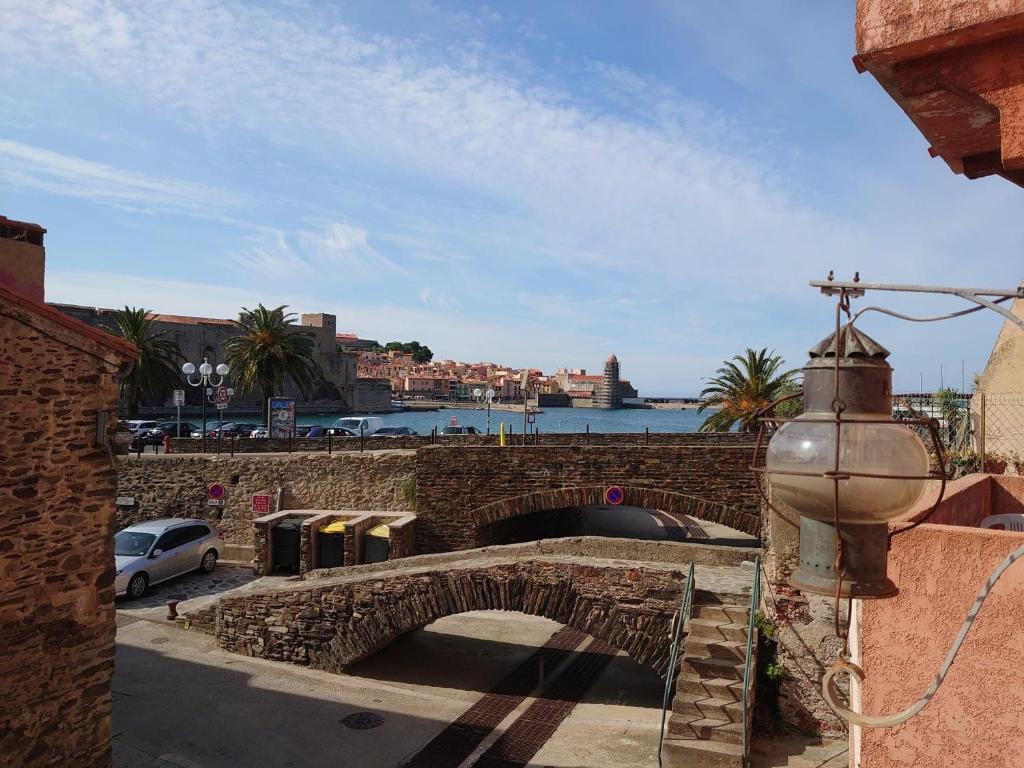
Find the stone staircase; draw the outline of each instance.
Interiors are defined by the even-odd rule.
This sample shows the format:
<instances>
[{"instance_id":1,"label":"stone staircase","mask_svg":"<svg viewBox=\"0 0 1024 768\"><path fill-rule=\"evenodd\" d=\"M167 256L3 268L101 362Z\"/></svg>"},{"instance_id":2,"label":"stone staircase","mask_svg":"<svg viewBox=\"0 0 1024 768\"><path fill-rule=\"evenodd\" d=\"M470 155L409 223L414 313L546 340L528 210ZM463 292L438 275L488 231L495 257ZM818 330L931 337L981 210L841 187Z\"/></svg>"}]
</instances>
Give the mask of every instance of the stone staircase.
<instances>
[{"instance_id":1,"label":"stone staircase","mask_svg":"<svg viewBox=\"0 0 1024 768\"><path fill-rule=\"evenodd\" d=\"M664 746L665 765L689 768L743 768L743 682L750 606L742 604L697 603L688 624ZM752 713L754 694L752 681L748 705ZM756 657L751 670L751 681L756 678ZM753 647L756 655L756 628Z\"/></svg>"}]
</instances>

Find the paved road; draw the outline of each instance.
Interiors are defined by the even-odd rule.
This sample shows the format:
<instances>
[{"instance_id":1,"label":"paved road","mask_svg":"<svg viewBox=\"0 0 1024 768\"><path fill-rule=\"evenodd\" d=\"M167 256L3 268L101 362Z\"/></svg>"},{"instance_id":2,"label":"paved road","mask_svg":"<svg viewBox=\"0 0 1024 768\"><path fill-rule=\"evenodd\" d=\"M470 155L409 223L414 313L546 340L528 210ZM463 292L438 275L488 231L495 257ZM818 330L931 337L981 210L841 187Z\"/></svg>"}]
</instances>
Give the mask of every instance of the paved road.
<instances>
[{"instance_id":1,"label":"paved road","mask_svg":"<svg viewBox=\"0 0 1024 768\"><path fill-rule=\"evenodd\" d=\"M545 619L504 612L477 612L448 617L409 635L342 676L225 653L207 636L119 611L114 694L115 768L250 768L257 766L288 768L371 768L396 765L413 756L541 646L560 626ZM654 765L660 710L661 682L653 672L617 654L531 763L538 765L615 768ZM355 729L345 726L346 721L359 726L381 721L379 727Z\"/></svg>"}]
</instances>

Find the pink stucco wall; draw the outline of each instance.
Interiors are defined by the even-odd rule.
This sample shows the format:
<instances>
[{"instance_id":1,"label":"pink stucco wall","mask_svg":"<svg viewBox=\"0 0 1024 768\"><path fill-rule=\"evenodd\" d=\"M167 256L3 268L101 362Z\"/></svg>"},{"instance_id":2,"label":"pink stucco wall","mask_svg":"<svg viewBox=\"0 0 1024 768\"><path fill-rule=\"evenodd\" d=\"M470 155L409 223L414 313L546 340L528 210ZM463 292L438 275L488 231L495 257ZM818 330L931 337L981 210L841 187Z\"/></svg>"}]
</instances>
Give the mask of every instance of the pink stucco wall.
<instances>
[{"instance_id":1,"label":"pink stucco wall","mask_svg":"<svg viewBox=\"0 0 1024 768\"><path fill-rule=\"evenodd\" d=\"M1018 562L1008 570L987 599L943 686L921 714L901 726L889 729L863 729L860 738L860 768L1019 768L1024 765L1024 562ZM858 635L866 678L862 691L862 711L888 714L905 708L924 692L935 675L979 589L998 562L1024 542L1024 534L940 525L925 525L894 539L888 571L902 591L895 599L863 601Z\"/></svg>"}]
</instances>

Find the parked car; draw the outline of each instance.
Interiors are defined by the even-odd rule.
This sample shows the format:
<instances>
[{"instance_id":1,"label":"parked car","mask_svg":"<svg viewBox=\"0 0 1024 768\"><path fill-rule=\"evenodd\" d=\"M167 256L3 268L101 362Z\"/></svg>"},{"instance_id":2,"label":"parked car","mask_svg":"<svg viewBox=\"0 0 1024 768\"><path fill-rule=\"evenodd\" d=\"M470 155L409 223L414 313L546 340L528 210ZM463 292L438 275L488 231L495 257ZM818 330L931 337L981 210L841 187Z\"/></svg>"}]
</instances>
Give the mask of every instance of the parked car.
<instances>
[{"instance_id":1,"label":"parked car","mask_svg":"<svg viewBox=\"0 0 1024 768\"><path fill-rule=\"evenodd\" d=\"M442 429L441 434L444 435L477 435L482 434L475 426L447 426Z\"/></svg>"},{"instance_id":2,"label":"parked car","mask_svg":"<svg viewBox=\"0 0 1024 768\"><path fill-rule=\"evenodd\" d=\"M203 520L171 518L143 522L126 528L115 535L115 591L117 595L126 595L131 599L141 598L149 587L197 569L209 574L213 571L223 549L223 535L220 530Z\"/></svg>"},{"instance_id":3,"label":"parked car","mask_svg":"<svg viewBox=\"0 0 1024 768\"><path fill-rule=\"evenodd\" d=\"M223 424L208 427L207 438L210 439L249 436L253 430L259 427L260 425L250 423L232 422L224 422ZM202 432L192 435L200 437Z\"/></svg>"},{"instance_id":4,"label":"parked car","mask_svg":"<svg viewBox=\"0 0 1024 768\"><path fill-rule=\"evenodd\" d=\"M267 427L263 426L259 426L251 431L248 436L251 438L269 438L269 431Z\"/></svg>"},{"instance_id":5,"label":"parked car","mask_svg":"<svg viewBox=\"0 0 1024 768\"><path fill-rule=\"evenodd\" d=\"M160 422L153 420L140 420L137 419L133 420L126 420L124 423L128 425L129 429L134 433L155 428Z\"/></svg>"},{"instance_id":6,"label":"parked car","mask_svg":"<svg viewBox=\"0 0 1024 768\"><path fill-rule=\"evenodd\" d=\"M343 428L349 430L357 435L362 434L365 436L370 436L385 425L382 417L368 416L343 417L334 422L332 427L337 428Z\"/></svg>"},{"instance_id":7,"label":"parked car","mask_svg":"<svg viewBox=\"0 0 1024 768\"><path fill-rule=\"evenodd\" d=\"M372 436L375 437L391 437L414 436L418 434L415 430L405 426L386 426L378 429Z\"/></svg>"},{"instance_id":8,"label":"parked car","mask_svg":"<svg viewBox=\"0 0 1024 768\"><path fill-rule=\"evenodd\" d=\"M144 444L160 444L165 436L177 437L178 433L178 425L176 421L170 421L166 422L160 422L156 426L145 431L140 431ZM188 422L182 422L180 426L180 432L183 437L187 437L197 430L197 426Z\"/></svg>"}]
</instances>

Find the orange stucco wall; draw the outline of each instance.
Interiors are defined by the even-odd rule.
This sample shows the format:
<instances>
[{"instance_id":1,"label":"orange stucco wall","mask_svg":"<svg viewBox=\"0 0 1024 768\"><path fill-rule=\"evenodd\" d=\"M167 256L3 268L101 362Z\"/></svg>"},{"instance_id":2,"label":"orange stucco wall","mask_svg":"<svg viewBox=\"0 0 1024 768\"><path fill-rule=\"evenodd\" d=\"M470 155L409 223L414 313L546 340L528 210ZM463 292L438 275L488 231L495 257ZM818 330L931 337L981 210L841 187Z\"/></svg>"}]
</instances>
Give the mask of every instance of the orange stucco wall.
<instances>
[{"instance_id":1,"label":"orange stucco wall","mask_svg":"<svg viewBox=\"0 0 1024 768\"><path fill-rule=\"evenodd\" d=\"M1020 768L1024 761L1024 561L1014 564L990 593L941 689L920 715L901 726L889 729L864 729L860 736L860 767L869 768ZM926 690L949 649L979 589L994 568L1009 552L1024 544L1024 534L940 525L924 525L894 540L888 570L902 591L895 599L862 602L859 640L866 677L861 696L863 712L888 714L906 708Z\"/></svg>"}]
</instances>

